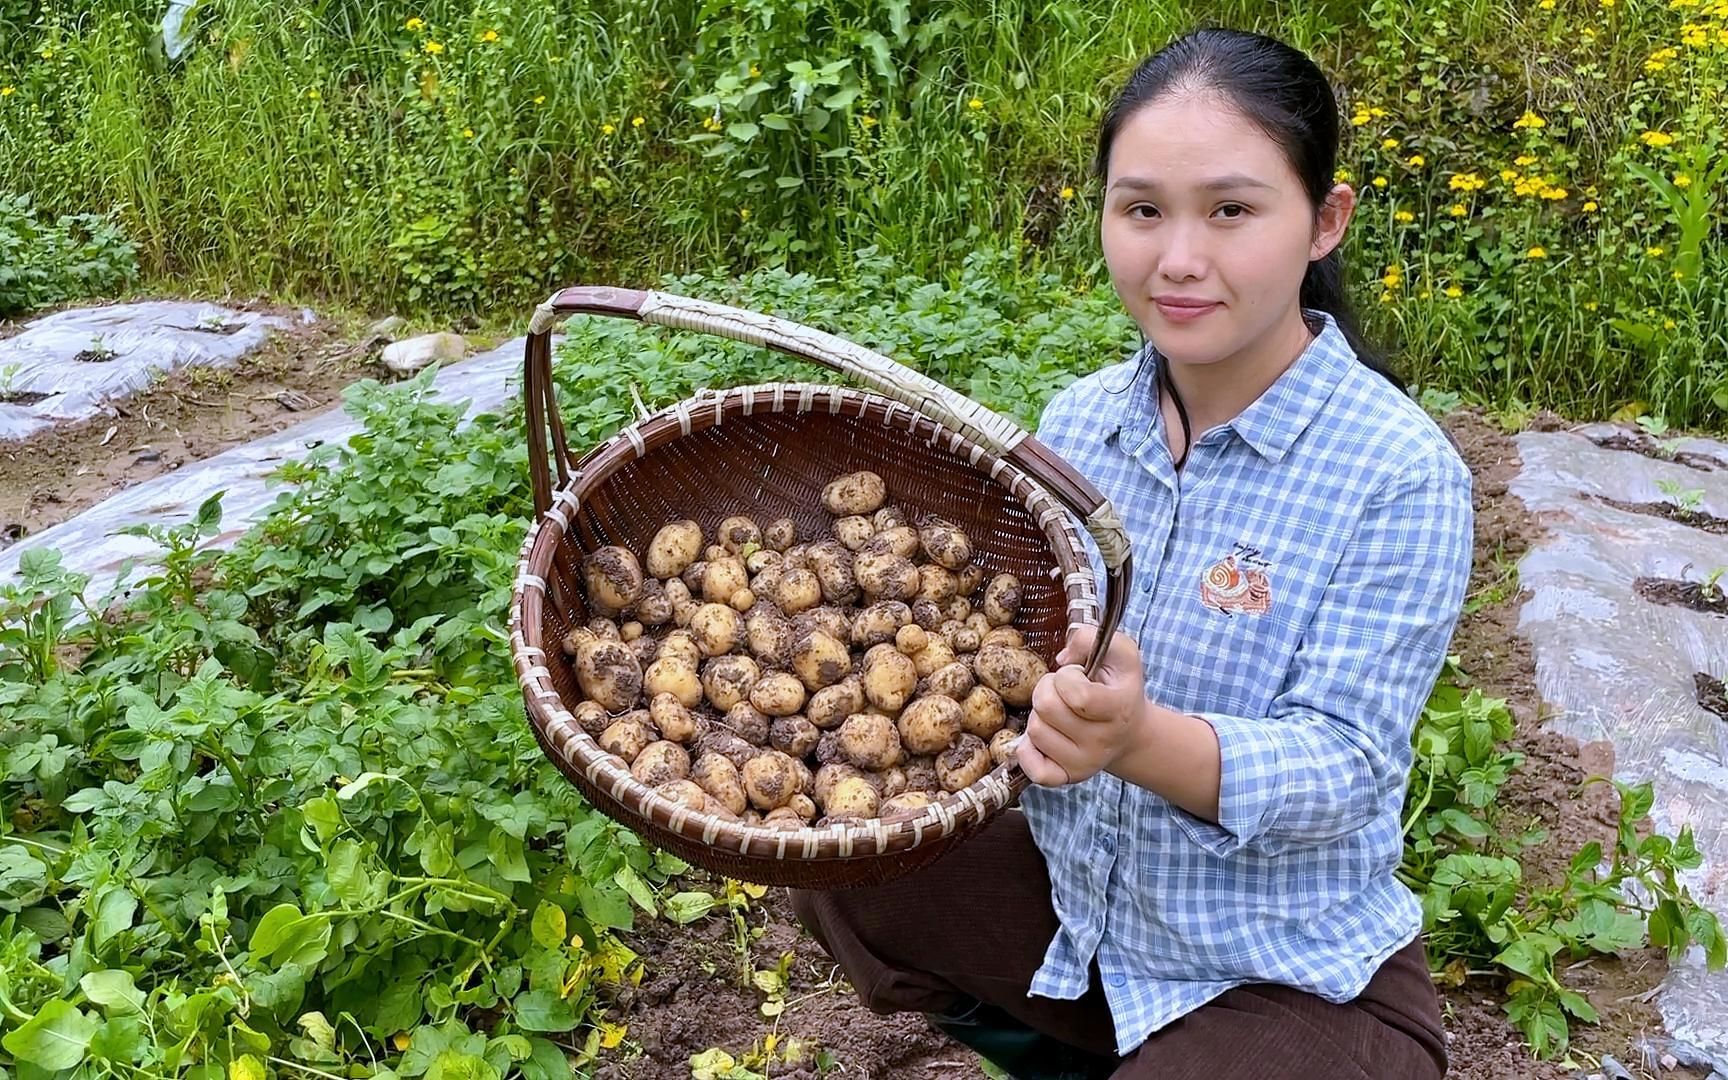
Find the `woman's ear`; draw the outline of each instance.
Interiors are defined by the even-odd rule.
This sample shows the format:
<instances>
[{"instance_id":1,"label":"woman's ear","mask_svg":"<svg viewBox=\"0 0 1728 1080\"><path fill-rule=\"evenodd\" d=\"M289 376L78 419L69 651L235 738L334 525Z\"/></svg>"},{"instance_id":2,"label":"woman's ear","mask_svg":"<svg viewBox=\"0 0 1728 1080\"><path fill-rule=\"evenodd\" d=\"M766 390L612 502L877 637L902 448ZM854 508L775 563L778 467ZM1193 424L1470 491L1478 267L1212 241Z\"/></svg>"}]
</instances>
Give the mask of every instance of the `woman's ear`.
<instances>
[{"instance_id":1,"label":"woman's ear","mask_svg":"<svg viewBox=\"0 0 1728 1080\"><path fill-rule=\"evenodd\" d=\"M1330 254L1341 242L1357 203L1356 193L1348 184L1338 183L1331 189L1317 216L1315 231L1311 246L1310 261L1318 261Z\"/></svg>"}]
</instances>

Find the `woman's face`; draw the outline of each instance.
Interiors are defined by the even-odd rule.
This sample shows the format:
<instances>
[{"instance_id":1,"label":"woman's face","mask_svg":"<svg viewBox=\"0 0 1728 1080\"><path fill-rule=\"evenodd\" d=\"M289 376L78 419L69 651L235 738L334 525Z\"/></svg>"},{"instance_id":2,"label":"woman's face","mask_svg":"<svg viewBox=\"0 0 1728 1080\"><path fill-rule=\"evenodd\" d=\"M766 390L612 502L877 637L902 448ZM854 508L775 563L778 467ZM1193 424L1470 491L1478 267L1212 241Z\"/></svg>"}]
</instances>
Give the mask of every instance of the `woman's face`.
<instances>
[{"instance_id":1,"label":"woman's face","mask_svg":"<svg viewBox=\"0 0 1728 1080\"><path fill-rule=\"evenodd\" d=\"M1149 340L1175 363L1208 364L1241 356L1256 343L1290 333L1284 322L1299 318L1299 290L1309 262L1324 257L1341 239L1355 196L1347 184L1334 187L1318 223L1301 182L1278 145L1215 95L1177 92L1140 108L1122 125L1110 153L1101 227L1102 249L1118 294Z\"/></svg>"}]
</instances>

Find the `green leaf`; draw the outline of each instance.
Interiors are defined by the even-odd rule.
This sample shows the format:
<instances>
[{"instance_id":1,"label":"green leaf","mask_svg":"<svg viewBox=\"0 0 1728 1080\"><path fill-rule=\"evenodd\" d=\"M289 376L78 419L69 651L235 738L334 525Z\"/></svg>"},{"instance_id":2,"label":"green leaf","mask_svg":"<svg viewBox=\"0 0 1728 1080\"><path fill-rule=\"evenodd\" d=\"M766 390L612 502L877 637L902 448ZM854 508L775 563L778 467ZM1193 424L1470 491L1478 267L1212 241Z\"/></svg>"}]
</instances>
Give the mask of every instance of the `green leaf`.
<instances>
[{"instance_id":1,"label":"green leaf","mask_svg":"<svg viewBox=\"0 0 1728 1080\"><path fill-rule=\"evenodd\" d=\"M562 997L554 990L530 990L516 996L513 1003L517 1024L526 1031L553 1033L567 1032L575 1028L579 1020L571 1000Z\"/></svg>"},{"instance_id":2,"label":"green leaf","mask_svg":"<svg viewBox=\"0 0 1728 1080\"><path fill-rule=\"evenodd\" d=\"M658 910L652 891L647 884L632 868L626 866L619 869L613 879L635 903L651 916L658 916Z\"/></svg>"},{"instance_id":3,"label":"green leaf","mask_svg":"<svg viewBox=\"0 0 1728 1080\"><path fill-rule=\"evenodd\" d=\"M111 1015L122 1015L141 1012L146 997L135 985L131 974L123 970L101 970L87 973L80 978L80 986L88 998Z\"/></svg>"},{"instance_id":4,"label":"green leaf","mask_svg":"<svg viewBox=\"0 0 1728 1080\"><path fill-rule=\"evenodd\" d=\"M74 1067L83 1062L90 1042L100 1026L98 1019L86 1014L68 1001L56 998L43 1005L36 1015L0 1040L0 1044L18 1061L34 1065L49 1072L56 1072Z\"/></svg>"},{"instance_id":5,"label":"green leaf","mask_svg":"<svg viewBox=\"0 0 1728 1080\"><path fill-rule=\"evenodd\" d=\"M1583 996L1573 991L1564 989L1559 992L1559 1000L1562 1008L1573 1016L1588 1023L1597 1023L1599 1018L1597 1012Z\"/></svg>"},{"instance_id":6,"label":"green leaf","mask_svg":"<svg viewBox=\"0 0 1728 1080\"><path fill-rule=\"evenodd\" d=\"M1466 839L1481 839L1489 836L1489 829L1485 824L1457 807L1449 807L1439 813L1439 817L1450 829Z\"/></svg>"},{"instance_id":7,"label":"green leaf","mask_svg":"<svg viewBox=\"0 0 1728 1080\"><path fill-rule=\"evenodd\" d=\"M137 898L125 886L116 884L108 887L101 893L96 905L96 914L91 927L92 948L99 949L117 933L130 928L138 906Z\"/></svg>"},{"instance_id":8,"label":"green leaf","mask_svg":"<svg viewBox=\"0 0 1728 1080\"><path fill-rule=\"evenodd\" d=\"M757 124L749 122L735 122L727 125L726 131L729 136L743 142L748 142L756 138L760 132L760 128Z\"/></svg>"},{"instance_id":9,"label":"green leaf","mask_svg":"<svg viewBox=\"0 0 1728 1080\"><path fill-rule=\"evenodd\" d=\"M1540 983L1545 983L1552 975L1551 957L1560 949L1561 942L1553 936L1541 933L1533 933L1516 940L1494 958L1495 962Z\"/></svg>"},{"instance_id":10,"label":"green leaf","mask_svg":"<svg viewBox=\"0 0 1728 1080\"><path fill-rule=\"evenodd\" d=\"M349 904L359 904L365 901L370 888L370 878L364 867L364 851L359 844L351 840L342 840L332 848L326 868L326 878L335 894Z\"/></svg>"},{"instance_id":11,"label":"green leaf","mask_svg":"<svg viewBox=\"0 0 1728 1080\"><path fill-rule=\"evenodd\" d=\"M545 948L555 950L563 948L566 939L567 919L565 911L559 906L543 899L537 906L531 924L531 932L535 941Z\"/></svg>"},{"instance_id":12,"label":"green leaf","mask_svg":"<svg viewBox=\"0 0 1728 1080\"><path fill-rule=\"evenodd\" d=\"M678 892L665 900L664 911L667 917L679 925L689 924L705 916L716 904L716 898L711 894L698 891Z\"/></svg>"},{"instance_id":13,"label":"green leaf","mask_svg":"<svg viewBox=\"0 0 1728 1080\"><path fill-rule=\"evenodd\" d=\"M331 924L328 918L303 916L293 904L281 904L273 908L261 919L252 936L250 946L255 955L270 959L278 967L291 963L311 968L323 961L331 935Z\"/></svg>"}]
</instances>

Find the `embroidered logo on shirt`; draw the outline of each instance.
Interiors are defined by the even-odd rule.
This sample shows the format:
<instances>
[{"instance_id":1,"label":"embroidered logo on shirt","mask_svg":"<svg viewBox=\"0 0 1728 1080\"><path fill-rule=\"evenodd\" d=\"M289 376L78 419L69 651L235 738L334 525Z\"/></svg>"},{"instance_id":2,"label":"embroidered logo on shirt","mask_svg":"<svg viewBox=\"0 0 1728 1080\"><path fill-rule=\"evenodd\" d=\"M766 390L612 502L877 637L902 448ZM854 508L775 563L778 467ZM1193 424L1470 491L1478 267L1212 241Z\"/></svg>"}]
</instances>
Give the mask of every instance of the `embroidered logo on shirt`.
<instances>
[{"instance_id":1,"label":"embroidered logo on shirt","mask_svg":"<svg viewBox=\"0 0 1728 1080\"><path fill-rule=\"evenodd\" d=\"M1200 579L1200 599L1205 607L1227 615L1241 614L1264 615L1271 608L1271 591L1267 570L1270 566L1257 549L1238 543L1231 554L1209 566Z\"/></svg>"}]
</instances>

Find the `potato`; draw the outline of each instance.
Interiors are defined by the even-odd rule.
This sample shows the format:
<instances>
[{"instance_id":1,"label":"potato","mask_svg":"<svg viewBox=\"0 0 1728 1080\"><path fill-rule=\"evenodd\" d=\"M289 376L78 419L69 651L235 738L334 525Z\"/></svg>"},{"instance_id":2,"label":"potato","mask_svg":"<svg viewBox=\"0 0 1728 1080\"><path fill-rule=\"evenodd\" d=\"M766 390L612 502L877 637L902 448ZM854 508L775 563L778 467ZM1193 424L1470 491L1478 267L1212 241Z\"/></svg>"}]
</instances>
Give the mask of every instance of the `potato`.
<instances>
[{"instance_id":1,"label":"potato","mask_svg":"<svg viewBox=\"0 0 1728 1080\"><path fill-rule=\"evenodd\" d=\"M611 545L597 549L582 560L585 591L591 608L602 614L616 614L632 606L641 595L644 583L642 568L634 553L621 546Z\"/></svg>"},{"instance_id":2,"label":"potato","mask_svg":"<svg viewBox=\"0 0 1728 1080\"><path fill-rule=\"evenodd\" d=\"M673 604L673 624L680 628L688 628L700 606L697 602L691 600Z\"/></svg>"},{"instance_id":3,"label":"potato","mask_svg":"<svg viewBox=\"0 0 1728 1080\"><path fill-rule=\"evenodd\" d=\"M578 654L583 644L599 640L598 636L587 626L573 628L561 639L561 647L566 654L573 657Z\"/></svg>"},{"instance_id":4,"label":"potato","mask_svg":"<svg viewBox=\"0 0 1728 1080\"><path fill-rule=\"evenodd\" d=\"M936 564L924 564L919 567L920 585L917 598L933 600L938 603L944 603L958 594L958 578L953 572Z\"/></svg>"},{"instance_id":5,"label":"potato","mask_svg":"<svg viewBox=\"0 0 1728 1080\"><path fill-rule=\"evenodd\" d=\"M790 663L794 639L791 624L775 608L759 604L745 616L746 644L750 652L760 663L772 667L784 667Z\"/></svg>"},{"instance_id":6,"label":"potato","mask_svg":"<svg viewBox=\"0 0 1728 1080\"><path fill-rule=\"evenodd\" d=\"M1004 573L996 575L985 588L982 610L993 627L1011 624L1017 616L1022 603L1022 588L1019 579L1013 575Z\"/></svg>"},{"instance_id":7,"label":"potato","mask_svg":"<svg viewBox=\"0 0 1728 1080\"><path fill-rule=\"evenodd\" d=\"M916 557L920 550L920 543L917 531L906 524L878 531L862 548L858 554L893 554L909 559Z\"/></svg>"},{"instance_id":8,"label":"potato","mask_svg":"<svg viewBox=\"0 0 1728 1080\"><path fill-rule=\"evenodd\" d=\"M699 735L692 747L693 754L699 758L711 754L723 756L739 769L749 760L764 750L750 743L722 721L711 724L707 731Z\"/></svg>"},{"instance_id":9,"label":"potato","mask_svg":"<svg viewBox=\"0 0 1728 1080\"><path fill-rule=\"evenodd\" d=\"M763 539L766 547L777 552L784 552L797 541L797 527L792 519L782 517L771 522L764 531Z\"/></svg>"},{"instance_id":10,"label":"potato","mask_svg":"<svg viewBox=\"0 0 1728 1080\"><path fill-rule=\"evenodd\" d=\"M976 686L967 693L961 702L962 716L962 727L965 732L984 739L990 739L1006 725L1006 713L1002 699L996 691L986 686Z\"/></svg>"},{"instance_id":11,"label":"potato","mask_svg":"<svg viewBox=\"0 0 1728 1080\"><path fill-rule=\"evenodd\" d=\"M749 809L739 816L739 821L743 824L749 826L761 826L763 823L763 817L760 812L753 809Z\"/></svg>"},{"instance_id":12,"label":"potato","mask_svg":"<svg viewBox=\"0 0 1728 1080\"><path fill-rule=\"evenodd\" d=\"M706 603L698 607L690 622L690 629L699 648L705 657L719 657L731 653L743 639L743 620L741 615L729 606L719 603Z\"/></svg>"},{"instance_id":13,"label":"potato","mask_svg":"<svg viewBox=\"0 0 1728 1080\"><path fill-rule=\"evenodd\" d=\"M723 603L728 601L738 591L748 587L749 577L742 558L726 554L722 558L708 562L701 583L702 599L709 602Z\"/></svg>"},{"instance_id":14,"label":"potato","mask_svg":"<svg viewBox=\"0 0 1728 1080\"><path fill-rule=\"evenodd\" d=\"M656 741L647 721L636 713L632 713L615 721L605 729L598 741L602 749L620 758L627 764L632 764L648 745Z\"/></svg>"},{"instance_id":15,"label":"potato","mask_svg":"<svg viewBox=\"0 0 1728 1080\"><path fill-rule=\"evenodd\" d=\"M861 777L850 777L838 781L832 788L824 805L826 816L831 819L866 819L878 816L880 805L880 797L874 787Z\"/></svg>"},{"instance_id":16,"label":"potato","mask_svg":"<svg viewBox=\"0 0 1728 1080\"><path fill-rule=\"evenodd\" d=\"M701 527L693 520L680 520L667 525L658 530L649 545L646 555L647 572L656 578L664 579L678 576L698 559L704 545Z\"/></svg>"},{"instance_id":17,"label":"potato","mask_svg":"<svg viewBox=\"0 0 1728 1080\"><path fill-rule=\"evenodd\" d=\"M915 624L928 632L937 632L946 620L942 605L927 599L913 600L910 606Z\"/></svg>"},{"instance_id":18,"label":"potato","mask_svg":"<svg viewBox=\"0 0 1728 1080\"><path fill-rule=\"evenodd\" d=\"M838 519L833 526L834 536L847 548L856 552L875 535L875 528L870 519L859 514Z\"/></svg>"},{"instance_id":19,"label":"potato","mask_svg":"<svg viewBox=\"0 0 1728 1080\"><path fill-rule=\"evenodd\" d=\"M812 756L819 766L836 763L846 762L846 756L841 742L838 728L824 731Z\"/></svg>"},{"instance_id":20,"label":"potato","mask_svg":"<svg viewBox=\"0 0 1728 1080\"><path fill-rule=\"evenodd\" d=\"M962 713L960 704L951 698L933 695L913 701L898 718L898 730L902 744L907 750L917 754L936 754L946 749L962 731Z\"/></svg>"},{"instance_id":21,"label":"potato","mask_svg":"<svg viewBox=\"0 0 1728 1080\"><path fill-rule=\"evenodd\" d=\"M643 622L633 620L619 625L619 638L626 643L632 642L641 637L645 628Z\"/></svg>"},{"instance_id":22,"label":"potato","mask_svg":"<svg viewBox=\"0 0 1728 1080\"><path fill-rule=\"evenodd\" d=\"M833 685L817 691L809 700L805 715L817 727L824 730L836 728L851 714L862 711L866 704L862 679L854 674Z\"/></svg>"},{"instance_id":23,"label":"potato","mask_svg":"<svg viewBox=\"0 0 1728 1080\"><path fill-rule=\"evenodd\" d=\"M795 544L783 551L783 565L788 568L797 569L806 569L810 568L808 544Z\"/></svg>"},{"instance_id":24,"label":"potato","mask_svg":"<svg viewBox=\"0 0 1728 1080\"><path fill-rule=\"evenodd\" d=\"M660 645L652 636L645 633L626 644L636 656L638 663L645 671L658 657Z\"/></svg>"},{"instance_id":25,"label":"potato","mask_svg":"<svg viewBox=\"0 0 1728 1080\"><path fill-rule=\"evenodd\" d=\"M902 767L907 780L907 791L920 791L934 793L942 790L937 772L935 758L926 756L911 757Z\"/></svg>"},{"instance_id":26,"label":"potato","mask_svg":"<svg viewBox=\"0 0 1728 1080\"><path fill-rule=\"evenodd\" d=\"M841 780L851 778L861 778L865 775L852 764L839 761L823 765L816 771L813 782L812 793L816 802L825 807L833 787Z\"/></svg>"},{"instance_id":27,"label":"potato","mask_svg":"<svg viewBox=\"0 0 1728 1080\"><path fill-rule=\"evenodd\" d=\"M751 577L749 588L759 602L771 603L778 607L780 580L787 569L776 564Z\"/></svg>"},{"instance_id":28,"label":"potato","mask_svg":"<svg viewBox=\"0 0 1728 1080\"><path fill-rule=\"evenodd\" d=\"M909 656L914 656L928 645L930 639L928 633L921 627L915 624L901 626L896 634L895 639L896 649Z\"/></svg>"},{"instance_id":29,"label":"potato","mask_svg":"<svg viewBox=\"0 0 1728 1080\"><path fill-rule=\"evenodd\" d=\"M893 505L886 505L876 511L871 517L872 524L875 530L879 532L888 529L908 525L906 513L900 507Z\"/></svg>"},{"instance_id":30,"label":"potato","mask_svg":"<svg viewBox=\"0 0 1728 1080\"><path fill-rule=\"evenodd\" d=\"M655 787L672 781L685 779L689 774L690 761L687 751L675 742L662 740L651 743L642 750L632 763L632 775L640 782L648 786Z\"/></svg>"},{"instance_id":31,"label":"potato","mask_svg":"<svg viewBox=\"0 0 1728 1080\"><path fill-rule=\"evenodd\" d=\"M717 540L729 553L742 556L745 548L750 545L761 546L762 531L755 521L744 515L736 515L725 518L719 525L716 531Z\"/></svg>"},{"instance_id":32,"label":"potato","mask_svg":"<svg viewBox=\"0 0 1728 1080\"><path fill-rule=\"evenodd\" d=\"M660 657L680 657L688 661L692 667L698 666L703 658L694 636L687 630L680 629L669 632L661 642L659 653Z\"/></svg>"},{"instance_id":33,"label":"potato","mask_svg":"<svg viewBox=\"0 0 1728 1080\"><path fill-rule=\"evenodd\" d=\"M955 661L936 669L926 678L924 692L930 695L941 696L963 703L975 687L975 678L971 667L965 662Z\"/></svg>"},{"instance_id":34,"label":"potato","mask_svg":"<svg viewBox=\"0 0 1728 1080\"><path fill-rule=\"evenodd\" d=\"M973 606L967 598L956 595L941 605L944 620L965 622L973 615Z\"/></svg>"},{"instance_id":35,"label":"potato","mask_svg":"<svg viewBox=\"0 0 1728 1080\"><path fill-rule=\"evenodd\" d=\"M753 687L761 675L761 668L752 658L736 655L714 657L703 666L701 679L703 691L709 703L722 712L729 710L740 703L748 701Z\"/></svg>"},{"instance_id":36,"label":"potato","mask_svg":"<svg viewBox=\"0 0 1728 1080\"><path fill-rule=\"evenodd\" d=\"M734 592L727 602L729 606L741 613L746 612L757 604L757 598L752 589L746 587Z\"/></svg>"},{"instance_id":37,"label":"potato","mask_svg":"<svg viewBox=\"0 0 1728 1080\"><path fill-rule=\"evenodd\" d=\"M624 640L618 623L608 617L598 616L589 620L587 627L598 639L616 641Z\"/></svg>"},{"instance_id":38,"label":"potato","mask_svg":"<svg viewBox=\"0 0 1728 1080\"><path fill-rule=\"evenodd\" d=\"M817 807L811 796L803 792L799 792L791 797L785 806L777 809L770 814L781 814L789 812L796 814L802 824L808 824L817 815Z\"/></svg>"},{"instance_id":39,"label":"potato","mask_svg":"<svg viewBox=\"0 0 1728 1080\"><path fill-rule=\"evenodd\" d=\"M981 636L975 628L961 624L957 624L951 633L944 635L951 649L958 654L969 654L974 653L981 647L982 641Z\"/></svg>"},{"instance_id":40,"label":"potato","mask_svg":"<svg viewBox=\"0 0 1728 1080\"><path fill-rule=\"evenodd\" d=\"M975 655L974 666L979 682L998 693L1006 705L1022 708L1030 706L1034 688L1039 680L1048 672L1048 667L1038 655L1028 650L994 645L981 648Z\"/></svg>"},{"instance_id":41,"label":"potato","mask_svg":"<svg viewBox=\"0 0 1728 1080\"><path fill-rule=\"evenodd\" d=\"M836 517L859 514L871 514L882 506L886 497L886 486L881 476L871 471L858 471L840 477L828 484L822 494L823 506Z\"/></svg>"},{"instance_id":42,"label":"potato","mask_svg":"<svg viewBox=\"0 0 1728 1080\"><path fill-rule=\"evenodd\" d=\"M943 789L950 792L956 792L971 785L987 774L993 766L986 744L978 737L968 734L962 734L954 745L937 757L936 766L939 781Z\"/></svg>"},{"instance_id":43,"label":"potato","mask_svg":"<svg viewBox=\"0 0 1728 1080\"><path fill-rule=\"evenodd\" d=\"M652 703L660 697L669 695L686 709L695 708L702 701L702 688L696 667L684 655L664 654L650 665L643 677L643 690Z\"/></svg>"},{"instance_id":44,"label":"potato","mask_svg":"<svg viewBox=\"0 0 1728 1080\"><path fill-rule=\"evenodd\" d=\"M1003 728L990 737L988 748L993 764L999 766L1007 763L1016 757L1015 748L1015 740L1020 736L1018 732Z\"/></svg>"},{"instance_id":45,"label":"potato","mask_svg":"<svg viewBox=\"0 0 1728 1080\"><path fill-rule=\"evenodd\" d=\"M795 640L813 631L819 631L843 643L849 640L854 619L838 608L824 605L800 614L793 619L793 628Z\"/></svg>"},{"instance_id":46,"label":"potato","mask_svg":"<svg viewBox=\"0 0 1728 1080\"><path fill-rule=\"evenodd\" d=\"M848 761L863 770L878 770L898 763L903 753L899 736L894 722L886 717L863 713L850 716L839 729L841 747Z\"/></svg>"},{"instance_id":47,"label":"potato","mask_svg":"<svg viewBox=\"0 0 1728 1080\"><path fill-rule=\"evenodd\" d=\"M675 803L689 807L697 812L708 812L709 800L702 787L687 779L678 779L661 784L656 787L657 792Z\"/></svg>"},{"instance_id":48,"label":"potato","mask_svg":"<svg viewBox=\"0 0 1728 1080\"><path fill-rule=\"evenodd\" d=\"M986 616L981 612L976 612L971 615L961 624L959 629L968 630L980 638L981 644L983 635L988 633L992 628ZM958 630L953 636L958 636Z\"/></svg>"},{"instance_id":49,"label":"potato","mask_svg":"<svg viewBox=\"0 0 1728 1080\"><path fill-rule=\"evenodd\" d=\"M790 673L779 672L760 676L749 693L749 700L752 705L771 718L789 717L799 712L803 708L806 697L805 687L798 677Z\"/></svg>"},{"instance_id":50,"label":"potato","mask_svg":"<svg viewBox=\"0 0 1728 1080\"><path fill-rule=\"evenodd\" d=\"M959 571L972 561L972 549L969 538L959 527L947 521L938 520L928 523L919 529L920 545L926 556L933 562L949 571Z\"/></svg>"},{"instance_id":51,"label":"potato","mask_svg":"<svg viewBox=\"0 0 1728 1080\"><path fill-rule=\"evenodd\" d=\"M768 811L784 805L799 791L797 762L782 752L770 750L760 754L750 760L741 770L745 791L751 805L759 810Z\"/></svg>"},{"instance_id":52,"label":"potato","mask_svg":"<svg viewBox=\"0 0 1728 1080\"><path fill-rule=\"evenodd\" d=\"M681 744L691 743L705 726L697 715L691 713L688 707L674 693L662 692L653 697L649 707L652 720L664 739Z\"/></svg>"},{"instance_id":53,"label":"potato","mask_svg":"<svg viewBox=\"0 0 1728 1080\"><path fill-rule=\"evenodd\" d=\"M840 641L822 631L813 631L796 641L793 649L792 668L808 690L815 691L834 684L852 672L851 655Z\"/></svg>"},{"instance_id":54,"label":"potato","mask_svg":"<svg viewBox=\"0 0 1728 1080\"><path fill-rule=\"evenodd\" d=\"M678 578L690 591L695 599L701 600L702 596L702 585L708 566L708 561L704 559L699 559L687 567Z\"/></svg>"},{"instance_id":55,"label":"potato","mask_svg":"<svg viewBox=\"0 0 1728 1080\"><path fill-rule=\"evenodd\" d=\"M854 647L866 648L895 639L899 629L911 623L911 610L906 604L898 601L882 601L863 608L852 624L850 638Z\"/></svg>"},{"instance_id":56,"label":"potato","mask_svg":"<svg viewBox=\"0 0 1728 1080\"><path fill-rule=\"evenodd\" d=\"M985 570L975 563L960 570L957 575L957 591L960 596L971 597L984 582L985 576Z\"/></svg>"},{"instance_id":57,"label":"potato","mask_svg":"<svg viewBox=\"0 0 1728 1080\"><path fill-rule=\"evenodd\" d=\"M612 722L611 716L603 706L591 700L581 702L571 709L571 714L583 731L597 740Z\"/></svg>"},{"instance_id":58,"label":"potato","mask_svg":"<svg viewBox=\"0 0 1728 1080\"><path fill-rule=\"evenodd\" d=\"M760 547L743 557L747 571L754 577L772 568L784 566L784 557L780 552Z\"/></svg>"},{"instance_id":59,"label":"potato","mask_svg":"<svg viewBox=\"0 0 1728 1080\"><path fill-rule=\"evenodd\" d=\"M850 605L858 599L858 585L854 573L854 562L852 553L834 540L826 540L811 546L809 556L810 568L816 575L821 586L824 601L829 604Z\"/></svg>"},{"instance_id":60,"label":"potato","mask_svg":"<svg viewBox=\"0 0 1728 1080\"><path fill-rule=\"evenodd\" d=\"M776 718L770 723L769 745L793 757L801 760L814 750L822 732L805 717L793 715Z\"/></svg>"},{"instance_id":61,"label":"potato","mask_svg":"<svg viewBox=\"0 0 1728 1080\"><path fill-rule=\"evenodd\" d=\"M701 755L696 761L691 772L691 778L709 797L713 802L734 814L742 814L748 804L739 767L728 757L720 753L710 752Z\"/></svg>"},{"instance_id":62,"label":"potato","mask_svg":"<svg viewBox=\"0 0 1728 1080\"><path fill-rule=\"evenodd\" d=\"M702 557L703 561L712 562L729 557L733 554L724 546L718 543L712 543L705 548Z\"/></svg>"},{"instance_id":63,"label":"potato","mask_svg":"<svg viewBox=\"0 0 1728 1080\"><path fill-rule=\"evenodd\" d=\"M878 647L866 656L863 674L863 687L866 700L879 708L894 711L900 710L911 697L916 688L918 675L914 661L891 647Z\"/></svg>"},{"instance_id":64,"label":"potato","mask_svg":"<svg viewBox=\"0 0 1728 1080\"><path fill-rule=\"evenodd\" d=\"M872 785L884 799L903 793L907 790L908 779L904 770L898 765L867 775Z\"/></svg>"},{"instance_id":65,"label":"potato","mask_svg":"<svg viewBox=\"0 0 1728 1080\"><path fill-rule=\"evenodd\" d=\"M854 575L867 600L909 601L917 598L920 581L920 571L909 559L890 553L858 555L854 565Z\"/></svg>"},{"instance_id":66,"label":"potato","mask_svg":"<svg viewBox=\"0 0 1728 1080\"><path fill-rule=\"evenodd\" d=\"M742 701L729 708L721 722L749 744L759 747L766 744L770 733L770 719L746 701Z\"/></svg>"},{"instance_id":67,"label":"potato","mask_svg":"<svg viewBox=\"0 0 1728 1080\"><path fill-rule=\"evenodd\" d=\"M823 595L820 579L812 570L794 568L781 570L774 584L774 600L786 615L796 615L816 606L822 601Z\"/></svg>"},{"instance_id":68,"label":"potato","mask_svg":"<svg viewBox=\"0 0 1728 1080\"><path fill-rule=\"evenodd\" d=\"M929 640L925 648L912 657L917 674L921 678L927 678L943 667L956 662L956 654L943 638L937 637Z\"/></svg>"},{"instance_id":69,"label":"potato","mask_svg":"<svg viewBox=\"0 0 1728 1080\"><path fill-rule=\"evenodd\" d=\"M680 604L690 603L694 601L694 596L691 592L689 586L680 578L675 577L662 583L661 588L670 606L674 607ZM647 587L645 583L645 591Z\"/></svg>"},{"instance_id":70,"label":"potato","mask_svg":"<svg viewBox=\"0 0 1728 1080\"><path fill-rule=\"evenodd\" d=\"M880 806L878 816L885 821L902 820L917 817L935 801L930 793L919 791L908 791L885 799Z\"/></svg>"},{"instance_id":71,"label":"potato","mask_svg":"<svg viewBox=\"0 0 1728 1080\"><path fill-rule=\"evenodd\" d=\"M586 697L597 702L610 712L617 713L634 706L643 688L643 672L633 651L620 641L591 640L579 647L575 665L579 686Z\"/></svg>"}]
</instances>

